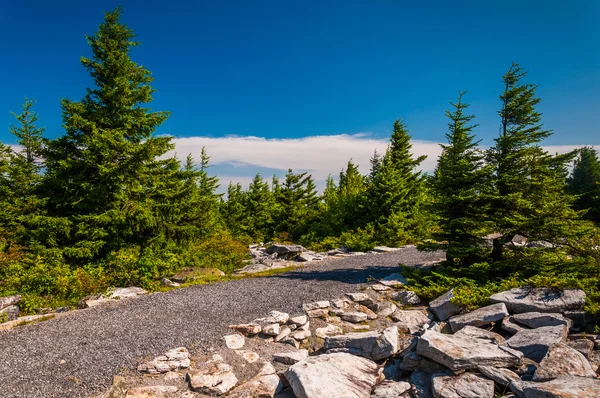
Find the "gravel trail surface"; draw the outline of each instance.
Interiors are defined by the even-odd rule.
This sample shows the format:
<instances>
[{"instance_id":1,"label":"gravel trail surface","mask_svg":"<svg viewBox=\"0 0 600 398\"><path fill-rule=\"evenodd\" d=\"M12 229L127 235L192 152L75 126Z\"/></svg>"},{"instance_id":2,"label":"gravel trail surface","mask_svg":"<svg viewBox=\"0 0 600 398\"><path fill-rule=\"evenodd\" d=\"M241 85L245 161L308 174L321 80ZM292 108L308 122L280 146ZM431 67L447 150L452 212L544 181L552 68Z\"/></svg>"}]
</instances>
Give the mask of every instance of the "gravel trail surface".
<instances>
[{"instance_id":1,"label":"gravel trail surface","mask_svg":"<svg viewBox=\"0 0 600 398\"><path fill-rule=\"evenodd\" d=\"M413 248L404 248L393 253L358 256L314 262L305 267L274 276L243 279L179 289L121 301L113 304L72 312L60 317L37 324L0 332L0 398L67 397L84 397L104 391L110 386L113 376L126 369L134 369L140 359L157 356L174 347L187 346L193 353L221 343L222 336L231 333L228 324L248 322L273 310L278 310L296 314L300 313L302 303L339 297L348 292L356 291L370 278L381 278L397 271L397 264L416 265L442 258L442 253L422 253Z\"/></svg>"}]
</instances>

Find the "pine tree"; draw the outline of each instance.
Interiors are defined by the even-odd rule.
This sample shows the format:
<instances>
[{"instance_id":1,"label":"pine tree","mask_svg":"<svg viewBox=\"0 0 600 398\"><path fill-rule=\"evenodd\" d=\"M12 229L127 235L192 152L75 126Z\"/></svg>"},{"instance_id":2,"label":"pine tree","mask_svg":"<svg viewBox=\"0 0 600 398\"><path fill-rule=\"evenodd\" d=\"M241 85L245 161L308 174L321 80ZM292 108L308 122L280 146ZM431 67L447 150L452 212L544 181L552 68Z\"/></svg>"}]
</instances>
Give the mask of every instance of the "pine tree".
<instances>
[{"instance_id":1,"label":"pine tree","mask_svg":"<svg viewBox=\"0 0 600 398\"><path fill-rule=\"evenodd\" d=\"M167 119L169 112L153 112L143 105L152 101L152 94L156 91L150 85L153 79L149 71L131 60L129 51L140 43L133 41L134 32L120 22L121 7L107 13L95 36L86 36L93 53L91 58L82 57L81 62L93 79L94 85L79 103L64 98L62 105L65 134L57 139L47 141L45 190L49 198L49 215L68 219L74 225L67 245L71 248L65 252L72 258L91 258L131 244L145 247L163 235L160 211L156 204L169 195L161 191L164 179L174 177L180 163L174 158L158 159L173 147L171 137L153 135L157 127Z\"/></svg>"},{"instance_id":2,"label":"pine tree","mask_svg":"<svg viewBox=\"0 0 600 398\"><path fill-rule=\"evenodd\" d=\"M262 241L272 238L274 226L273 223L273 215L275 211L275 200L267 182L266 183L259 173L257 173L250 184L246 196L246 209L251 219L249 229L247 232L255 241Z\"/></svg>"},{"instance_id":3,"label":"pine tree","mask_svg":"<svg viewBox=\"0 0 600 398\"><path fill-rule=\"evenodd\" d=\"M249 221L248 212L246 208L246 201L245 194L240 183L236 183L230 182L228 186L227 195L227 200L222 203L221 213L226 226L233 235L239 238L248 231L248 225Z\"/></svg>"},{"instance_id":4,"label":"pine tree","mask_svg":"<svg viewBox=\"0 0 600 398\"><path fill-rule=\"evenodd\" d=\"M578 210L586 210L585 218L600 224L600 161L598 157L598 152L592 147L584 147L578 150L578 156L575 160L572 173L568 180L568 191L577 197L573 207Z\"/></svg>"},{"instance_id":5,"label":"pine tree","mask_svg":"<svg viewBox=\"0 0 600 398\"><path fill-rule=\"evenodd\" d=\"M456 102L450 104L454 107L453 111L446 110L446 115L450 120L449 131L446 135L448 145L441 144L442 152L439 158L432 182L434 198L433 211L437 214L439 230L433 236L439 241L447 241L446 253L447 261L452 263L456 260L462 265L469 266L481 253L481 237L487 234L486 227L489 228L486 218L487 211L483 197L486 190L490 175L490 169L483 164L484 154L479 148L479 143L472 132L478 125L470 123L476 116L465 114L468 104L462 102L466 92L460 92Z\"/></svg>"},{"instance_id":6,"label":"pine tree","mask_svg":"<svg viewBox=\"0 0 600 398\"><path fill-rule=\"evenodd\" d=\"M398 120L394 124L394 131L392 135L390 144L382 160L378 171L368 186L367 199L369 210L369 215L368 219L377 224L378 240L382 243L393 245L403 244L424 237L428 226L423 207L425 200L425 187L423 175L417 169L427 156L413 157L411 151L410 136L406 126L402 121Z\"/></svg>"},{"instance_id":7,"label":"pine tree","mask_svg":"<svg viewBox=\"0 0 600 398\"><path fill-rule=\"evenodd\" d=\"M539 144L553 133L541 125L541 114L535 109L541 100L535 96L536 85L520 82L528 73L514 63L503 77L505 88L501 95L502 109L498 112L501 118L501 129L499 137L495 139L495 145L487 151L487 161L493 167L494 192L490 198L491 212L496 231L501 235L493 240L492 259L502 260L504 245L517 234L533 239L555 240L568 234L570 226L579 216L570 210L572 198L565 194L565 166L573 157L574 153L552 156L542 149Z\"/></svg>"}]
</instances>

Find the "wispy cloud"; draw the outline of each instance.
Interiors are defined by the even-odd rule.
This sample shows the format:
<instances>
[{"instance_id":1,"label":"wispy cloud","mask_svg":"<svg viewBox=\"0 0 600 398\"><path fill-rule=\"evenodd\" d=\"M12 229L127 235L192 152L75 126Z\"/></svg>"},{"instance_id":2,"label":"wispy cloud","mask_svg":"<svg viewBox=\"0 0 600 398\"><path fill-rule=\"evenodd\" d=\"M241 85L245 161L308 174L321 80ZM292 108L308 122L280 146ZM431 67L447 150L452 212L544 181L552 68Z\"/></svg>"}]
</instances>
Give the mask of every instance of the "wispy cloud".
<instances>
[{"instance_id":1,"label":"wispy cloud","mask_svg":"<svg viewBox=\"0 0 600 398\"><path fill-rule=\"evenodd\" d=\"M306 171L312 174L321 188L328 175L337 175L350 158L360 167L361 172L367 173L369 169L369 160L375 150L383 154L388 146L388 140L372 138L367 132L353 135L346 134L322 136L312 136L294 139L272 139L250 136L200 137L175 138L176 152L182 159L189 153L198 158L202 147L205 147L213 165L213 171L221 180L221 185L226 186L230 181L240 182L246 187L251 179L249 176L254 174L253 170L259 171L268 170L269 174L261 173L267 178L273 173L281 175L289 168L297 172ZM438 142L413 140L413 152L416 156L427 155L427 159L422 164L422 170L430 172L434 170L441 149ZM550 153L564 153L582 146L562 145L545 147Z\"/></svg>"}]
</instances>

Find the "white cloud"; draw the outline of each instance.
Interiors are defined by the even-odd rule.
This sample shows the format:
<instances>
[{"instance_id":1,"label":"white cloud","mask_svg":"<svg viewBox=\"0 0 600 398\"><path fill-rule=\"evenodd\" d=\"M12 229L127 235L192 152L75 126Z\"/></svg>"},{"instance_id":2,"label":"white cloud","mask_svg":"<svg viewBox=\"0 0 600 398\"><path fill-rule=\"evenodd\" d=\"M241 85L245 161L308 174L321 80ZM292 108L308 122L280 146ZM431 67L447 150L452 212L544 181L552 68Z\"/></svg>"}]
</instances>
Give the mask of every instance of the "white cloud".
<instances>
[{"instance_id":1,"label":"white cloud","mask_svg":"<svg viewBox=\"0 0 600 398\"><path fill-rule=\"evenodd\" d=\"M183 158L190 152L197 160L202 147L206 147L214 171L221 180L222 190L230 181L241 182L246 188L254 173L232 173L231 167L249 170L264 168L281 171L281 175L290 168L298 172L307 171L313 175L319 187L323 187L323 183L329 174L336 176L350 158L359 166L362 173L369 172L369 160L375 149L380 153L384 153L389 143L388 139L376 139L365 133L350 135L345 134L324 136L314 136L292 139L272 139L250 136L200 137L174 138L178 157ZM438 143L430 141L412 140L413 152L416 156L427 155L427 159L422 164L422 170L430 172L434 170L441 149ZM564 153L582 146L571 145L545 146L550 153ZM226 173L219 174L219 165L229 167Z\"/></svg>"}]
</instances>

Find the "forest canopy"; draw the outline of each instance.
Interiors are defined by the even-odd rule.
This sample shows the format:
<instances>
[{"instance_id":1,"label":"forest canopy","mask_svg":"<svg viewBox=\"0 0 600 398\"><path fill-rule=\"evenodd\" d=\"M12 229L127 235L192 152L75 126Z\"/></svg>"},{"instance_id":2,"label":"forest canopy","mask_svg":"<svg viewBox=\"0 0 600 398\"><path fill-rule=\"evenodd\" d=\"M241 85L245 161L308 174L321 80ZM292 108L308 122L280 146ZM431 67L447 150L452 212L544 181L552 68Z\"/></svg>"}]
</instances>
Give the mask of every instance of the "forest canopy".
<instances>
[{"instance_id":1,"label":"forest canopy","mask_svg":"<svg viewBox=\"0 0 600 398\"><path fill-rule=\"evenodd\" d=\"M405 270L415 290L427 298L455 286L457 299L469 305L479 304L496 290L524 284L583 288L588 293L588 309L598 312L600 265L600 162L597 151L589 146L560 156L543 150L542 143L554 133L544 128L535 86L523 68L514 62L503 77L498 104L499 134L490 148L480 146L475 115L470 114L467 91L448 104L446 138L434 172L426 175L419 167L426 158L413 155L409 126L397 119L385 153L374 152L367 175L351 159L335 179L331 175L320 193L311 174L289 170L282 179L257 174L247 188L230 182L225 195L217 193L221 182L211 173L209 153L190 154L184 159L166 156L174 147L172 137L154 134L171 112L152 110L153 78L150 71L130 58L130 50L138 45L133 30L121 22L121 8L108 12L95 34L86 37L91 51L80 61L91 77L84 98L61 100L64 131L58 138L46 138L35 108L35 101L26 98L10 130L18 145L0 144L0 295L23 294L26 313L47 306L67 305L112 286L136 285L157 290L161 279L189 267L210 267L231 273L244 264L250 242L295 242L319 252L343 246L352 251L369 251L376 245L397 246L416 243L422 250L446 250L446 262L436 271ZM540 244L524 248L512 243L517 235Z\"/></svg>"}]
</instances>

